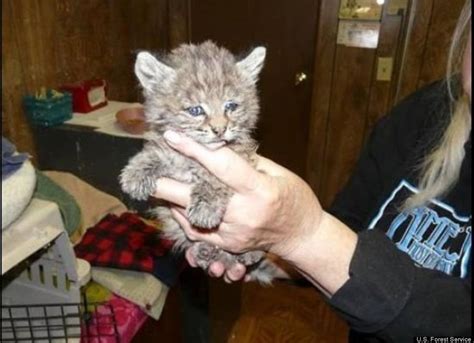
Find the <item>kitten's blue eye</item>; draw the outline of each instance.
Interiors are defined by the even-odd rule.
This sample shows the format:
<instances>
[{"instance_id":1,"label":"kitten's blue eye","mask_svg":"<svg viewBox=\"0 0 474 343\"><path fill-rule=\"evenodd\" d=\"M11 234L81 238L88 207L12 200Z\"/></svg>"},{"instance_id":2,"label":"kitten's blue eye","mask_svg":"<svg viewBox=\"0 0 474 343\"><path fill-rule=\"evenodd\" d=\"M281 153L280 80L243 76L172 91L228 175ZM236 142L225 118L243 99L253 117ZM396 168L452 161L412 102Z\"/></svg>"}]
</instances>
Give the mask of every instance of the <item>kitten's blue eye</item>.
<instances>
[{"instance_id":1,"label":"kitten's blue eye","mask_svg":"<svg viewBox=\"0 0 474 343\"><path fill-rule=\"evenodd\" d=\"M206 114L203 108L204 107L197 105L199 106L197 106L186 108L186 111L191 115L195 117L198 116Z\"/></svg>"},{"instance_id":2,"label":"kitten's blue eye","mask_svg":"<svg viewBox=\"0 0 474 343\"><path fill-rule=\"evenodd\" d=\"M225 111L227 112L231 112L235 111L238 107L239 105L236 103L232 101L230 101L225 104Z\"/></svg>"}]
</instances>

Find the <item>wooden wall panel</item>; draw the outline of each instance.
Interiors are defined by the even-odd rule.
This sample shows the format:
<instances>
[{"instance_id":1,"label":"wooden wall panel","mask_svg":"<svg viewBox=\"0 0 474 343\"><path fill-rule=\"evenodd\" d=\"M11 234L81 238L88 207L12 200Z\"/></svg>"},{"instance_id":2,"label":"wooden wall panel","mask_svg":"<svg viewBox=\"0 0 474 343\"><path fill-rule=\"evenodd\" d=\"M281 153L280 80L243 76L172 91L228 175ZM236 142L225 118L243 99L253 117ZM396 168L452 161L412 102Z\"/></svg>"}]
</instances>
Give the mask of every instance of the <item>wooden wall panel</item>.
<instances>
[{"instance_id":1,"label":"wooden wall panel","mask_svg":"<svg viewBox=\"0 0 474 343\"><path fill-rule=\"evenodd\" d=\"M189 41L191 36L190 31L190 5L189 0L174 0L168 1L169 9L168 7L169 17L169 44L170 50L178 46L178 45Z\"/></svg>"},{"instance_id":2,"label":"wooden wall panel","mask_svg":"<svg viewBox=\"0 0 474 343\"><path fill-rule=\"evenodd\" d=\"M109 98L125 101L136 101L139 97L133 69L134 56L137 49L159 50L168 48L168 0L139 0L135 1L119 0L113 1L91 0L80 1L70 0L3 0L2 5L2 112L2 133L13 140L20 150L29 151L34 154L33 140L22 109L21 100L23 95L34 92L41 87L55 87L63 83L97 77L109 80Z\"/></svg>"},{"instance_id":3,"label":"wooden wall panel","mask_svg":"<svg viewBox=\"0 0 474 343\"><path fill-rule=\"evenodd\" d=\"M399 72L398 88L394 99L395 103L404 98L418 89L418 82L423 62L426 44L426 40L430 27L431 15L433 8L433 0L419 0L412 2L410 13L411 17L407 23L407 30L405 40L405 45Z\"/></svg>"},{"instance_id":4,"label":"wooden wall panel","mask_svg":"<svg viewBox=\"0 0 474 343\"><path fill-rule=\"evenodd\" d=\"M307 179L322 201L323 205L328 206L336 194L344 185L351 173L364 142L379 119L388 112L399 100L423 86L444 76L451 37L464 0L445 1L441 0L415 0L409 2L410 6L407 10L396 15L383 14L379 45L375 50L337 46L334 59L334 49L338 22L337 13L340 1L322 2L320 12L320 30L318 34L314 88L308 154ZM394 71L390 82L376 80L377 57L392 57L394 61ZM328 23L327 27L321 24Z\"/></svg>"},{"instance_id":5,"label":"wooden wall panel","mask_svg":"<svg viewBox=\"0 0 474 343\"><path fill-rule=\"evenodd\" d=\"M324 204L330 204L335 194L344 186L357 159L368 135L377 121L389 110L396 83L397 72L395 68L391 81L377 81L378 58L389 57L394 59L394 67L396 65L402 43L401 38L405 15L388 15L384 14L379 40L379 44L377 50L344 47L338 45L337 50L338 56L335 61L336 67L333 74L334 80L331 98L331 105L327 129L326 157L322 166L324 184L320 189L319 197Z\"/></svg>"},{"instance_id":6,"label":"wooden wall panel","mask_svg":"<svg viewBox=\"0 0 474 343\"><path fill-rule=\"evenodd\" d=\"M321 186L323 167L325 158L327 138L326 132L328 124L330 109L331 92L333 85L333 76L332 72L327 72L333 70L336 51L337 32L339 5L339 1L321 1L319 11L319 18L315 51L314 70L314 83L313 87L311 112L309 126L308 151L307 159L306 178L309 183L318 195L322 186Z\"/></svg>"},{"instance_id":7,"label":"wooden wall panel","mask_svg":"<svg viewBox=\"0 0 474 343\"><path fill-rule=\"evenodd\" d=\"M436 0L419 0L413 3L413 14L415 19L412 28L407 37L407 47L405 60L402 68L398 95L396 100L400 100L413 92L417 89L427 84L445 77L448 52L453 32L457 23L457 19L465 2L464 0L454 0L450 1Z\"/></svg>"},{"instance_id":8,"label":"wooden wall panel","mask_svg":"<svg viewBox=\"0 0 474 343\"><path fill-rule=\"evenodd\" d=\"M14 34L14 29L12 23L8 24L11 13L9 5L6 1L2 1L2 135L15 139L19 149L32 151L33 142L29 128L25 121L21 112L12 110L19 105L18 94L24 93L23 74L23 70L20 57L20 53Z\"/></svg>"},{"instance_id":9,"label":"wooden wall panel","mask_svg":"<svg viewBox=\"0 0 474 343\"><path fill-rule=\"evenodd\" d=\"M380 42L376 52L376 60L373 69L371 92L368 106L366 126L364 134L364 139L370 133L378 120L389 110L397 83L396 79L398 75L396 66L399 59L399 51L402 45L402 40L404 16L386 16L380 32ZM391 81L377 81L377 74L378 58L386 58L390 57L394 59L394 70Z\"/></svg>"},{"instance_id":10,"label":"wooden wall panel","mask_svg":"<svg viewBox=\"0 0 474 343\"><path fill-rule=\"evenodd\" d=\"M321 202L327 204L331 202L333 194L340 189L356 160L362 146L366 123L372 82L372 74L375 61L375 50L363 49L338 46L335 61L333 90L331 96L331 104L329 110L330 115L326 132L327 137L326 156L324 161L322 178L324 183L319 195Z\"/></svg>"},{"instance_id":11,"label":"wooden wall panel","mask_svg":"<svg viewBox=\"0 0 474 343\"><path fill-rule=\"evenodd\" d=\"M418 82L419 88L445 76L448 57L449 47L451 43L453 34L457 21L459 15L465 2L464 0L452 0L448 1L442 0L434 0L431 22L426 42L426 48L424 53L424 57Z\"/></svg>"},{"instance_id":12,"label":"wooden wall panel","mask_svg":"<svg viewBox=\"0 0 474 343\"><path fill-rule=\"evenodd\" d=\"M316 51L314 87L308 152L307 179L325 206L331 203L333 197L346 181L363 145L366 134L380 116L388 107L393 91L393 82L376 82L377 57L392 57L396 59L397 49L401 42L401 30L404 20L404 16L384 16L380 36L380 43L378 49L350 48L336 44L339 19L338 18L340 1L326 1L321 3L318 37Z\"/></svg>"}]
</instances>

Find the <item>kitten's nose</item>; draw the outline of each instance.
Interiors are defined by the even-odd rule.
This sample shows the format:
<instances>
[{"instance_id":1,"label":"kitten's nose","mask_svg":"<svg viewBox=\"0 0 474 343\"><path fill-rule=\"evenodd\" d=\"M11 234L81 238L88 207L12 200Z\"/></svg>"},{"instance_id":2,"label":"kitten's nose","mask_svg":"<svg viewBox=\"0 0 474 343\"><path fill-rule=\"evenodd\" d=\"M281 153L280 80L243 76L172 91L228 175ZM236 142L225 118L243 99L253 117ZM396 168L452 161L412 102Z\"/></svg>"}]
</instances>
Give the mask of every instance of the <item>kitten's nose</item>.
<instances>
[{"instance_id":1,"label":"kitten's nose","mask_svg":"<svg viewBox=\"0 0 474 343\"><path fill-rule=\"evenodd\" d=\"M219 126L211 126L211 129L213 133L217 136L221 136L225 131L227 127L226 125L221 125Z\"/></svg>"}]
</instances>

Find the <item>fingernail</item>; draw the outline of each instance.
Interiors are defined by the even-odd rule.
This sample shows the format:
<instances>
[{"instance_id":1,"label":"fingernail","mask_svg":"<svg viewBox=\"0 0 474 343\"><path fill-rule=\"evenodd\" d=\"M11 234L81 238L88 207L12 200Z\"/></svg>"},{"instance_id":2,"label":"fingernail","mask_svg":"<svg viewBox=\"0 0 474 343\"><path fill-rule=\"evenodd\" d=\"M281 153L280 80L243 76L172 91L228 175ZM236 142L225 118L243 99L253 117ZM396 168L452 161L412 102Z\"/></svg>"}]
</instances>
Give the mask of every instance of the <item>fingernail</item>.
<instances>
[{"instance_id":1,"label":"fingernail","mask_svg":"<svg viewBox=\"0 0 474 343\"><path fill-rule=\"evenodd\" d=\"M238 272L234 270L230 270L228 273L228 275L229 279L233 281L237 281L238 280L240 275L239 274Z\"/></svg>"},{"instance_id":2,"label":"fingernail","mask_svg":"<svg viewBox=\"0 0 474 343\"><path fill-rule=\"evenodd\" d=\"M180 143L181 139L181 137L177 132L173 131L166 131L164 134L164 138L169 142L173 144L177 144Z\"/></svg>"},{"instance_id":3,"label":"fingernail","mask_svg":"<svg viewBox=\"0 0 474 343\"><path fill-rule=\"evenodd\" d=\"M239 274L239 275L245 272L246 269L245 268L242 264L238 263L240 264L237 264L234 268L234 272L235 274Z\"/></svg>"}]
</instances>

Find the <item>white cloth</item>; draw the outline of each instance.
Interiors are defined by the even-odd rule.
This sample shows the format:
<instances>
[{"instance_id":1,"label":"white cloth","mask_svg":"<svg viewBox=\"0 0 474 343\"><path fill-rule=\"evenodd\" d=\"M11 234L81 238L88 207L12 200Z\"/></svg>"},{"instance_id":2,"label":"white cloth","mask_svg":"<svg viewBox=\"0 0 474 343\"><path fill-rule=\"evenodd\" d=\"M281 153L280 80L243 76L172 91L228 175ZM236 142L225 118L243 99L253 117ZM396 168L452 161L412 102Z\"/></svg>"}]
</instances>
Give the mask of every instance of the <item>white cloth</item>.
<instances>
[{"instance_id":1,"label":"white cloth","mask_svg":"<svg viewBox=\"0 0 474 343\"><path fill-rule=\"evenodd\" d=\"M100 284L119 296L128 300L137 305L149 315L156 320L160 318L164 305L168 291L168 287L162 283L152 275L148 273L99 267L92 267L92 279L96 282Z\"/></svg>"},{"instance_id":2,"label":"white cloth","mask_svg":"<svg viewBox=\"0 0 474 343\"><path fill-rule=\"evenodd\" d=\"M21 215L31 200L36 184L36 177L35 170L30 161L25 161L21 167L21 168L4 180L2 182L2 230L7 229L10 224Z\"/></svg>"}]
</instances>

